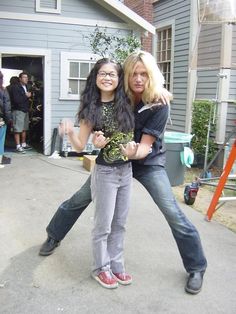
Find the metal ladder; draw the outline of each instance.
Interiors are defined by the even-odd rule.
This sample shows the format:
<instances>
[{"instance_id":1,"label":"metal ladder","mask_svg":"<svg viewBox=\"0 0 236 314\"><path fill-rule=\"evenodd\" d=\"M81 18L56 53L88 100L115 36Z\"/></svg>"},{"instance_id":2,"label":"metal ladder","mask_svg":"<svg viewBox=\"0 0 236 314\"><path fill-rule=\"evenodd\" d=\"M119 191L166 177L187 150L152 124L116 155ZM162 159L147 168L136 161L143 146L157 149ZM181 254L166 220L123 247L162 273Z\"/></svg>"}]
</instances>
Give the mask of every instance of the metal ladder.
<instances>
[{"instance_id":1,"label":"metal ladder","mask_svg":"<svg viewBox=\"0 0 236 314\"><path fill-rule=\"evenodd\" d=\"M228 158L222 173L220 177L219 182L207 211L206 218L207 221L210 221L214 213L219 207L219 205L217 209L216 207L218 203L218 202L235 201L236 197L221 197L222 193L228 178L231 179L236 179L236 175L229 175L232 168L235 160L236 160L236 139L233 144Z\"/></svg>"}]
</instances>

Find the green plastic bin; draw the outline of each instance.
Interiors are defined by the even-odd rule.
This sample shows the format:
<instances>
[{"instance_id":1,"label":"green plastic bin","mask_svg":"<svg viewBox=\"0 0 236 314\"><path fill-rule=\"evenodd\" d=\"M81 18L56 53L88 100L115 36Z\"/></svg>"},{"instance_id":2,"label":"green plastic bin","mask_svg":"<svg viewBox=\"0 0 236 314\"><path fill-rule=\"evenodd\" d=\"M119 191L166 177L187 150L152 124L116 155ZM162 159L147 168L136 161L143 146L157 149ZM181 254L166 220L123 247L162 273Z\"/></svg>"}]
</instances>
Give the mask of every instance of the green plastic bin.
<instances>
[{"instance_id":1,"label":"green plastic bin","mask_svg":"<svg viewBox=\"0 0 236 314\"><path fill-rule=\"evenodd\" d=\"M187 133L175 132L166 131L164 135L164 140L166 148L166 170L171 186L177 186L183 184L184 182L185 165L183 165L181 161L180 154L184 149L185 146L189 147L190 143L191 140L193 135Z\"/></svg>"}]
</instances>

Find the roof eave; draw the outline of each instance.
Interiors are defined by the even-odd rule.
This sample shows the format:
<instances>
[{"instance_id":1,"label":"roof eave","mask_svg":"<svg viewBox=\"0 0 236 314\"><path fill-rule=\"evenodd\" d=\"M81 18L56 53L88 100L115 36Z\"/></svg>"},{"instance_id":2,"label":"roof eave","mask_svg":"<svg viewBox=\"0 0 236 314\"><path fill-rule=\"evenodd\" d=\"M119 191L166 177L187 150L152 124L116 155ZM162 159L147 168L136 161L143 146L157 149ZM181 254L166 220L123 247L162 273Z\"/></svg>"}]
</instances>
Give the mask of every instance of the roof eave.
<instances>
[{"instance_id":1,"label":"roof eave","mask_svg":"<svg viewBox=\"0 0 236 314\"><path fill-rule=\"evenodd\" d=\"M126 22L126 23L131 24L145 32L150 32L151 34L155 34L155 27L140 16L126 6L124 4L117 0L93 0L96 2L101 5L108 10Z\"/></svg>"}]
</instances>

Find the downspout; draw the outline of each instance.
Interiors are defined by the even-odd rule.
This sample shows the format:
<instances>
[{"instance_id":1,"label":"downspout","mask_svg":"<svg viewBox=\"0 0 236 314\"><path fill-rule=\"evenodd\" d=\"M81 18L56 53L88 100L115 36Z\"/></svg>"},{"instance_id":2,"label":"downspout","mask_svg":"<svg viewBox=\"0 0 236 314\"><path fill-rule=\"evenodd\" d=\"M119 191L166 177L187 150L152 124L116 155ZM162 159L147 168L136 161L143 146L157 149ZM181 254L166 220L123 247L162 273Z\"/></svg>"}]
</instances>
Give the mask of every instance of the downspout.
<instances>
[{"instance_id":1,"label":"downspout","mask_svg":"<svg viewBox=\"0 0 236 314\"><path fill-rule=\"evenodd\" d=\"M186 116L185 133L191 133L192 106L195 97L197 81L197 65L198 45L198 41L200 29L200 25L198 17L198 2L195 0L190 0L190 22L189 45L189 62L188 60L189 66L188 73L186 101Z\"/></svg>"},{"instance_id":2,"label":"downspout","mask_svg":"<svg viewBox=\"0 0 236 314\"><path fill-rule=\"evenodd\" d=\"M232 46L232 24L228 24L224 23L226 24L222 24L222 32L221 49L221 53L220 72L218 75L218 87L216 93L216 100L218 104L217 116L216 127L216 144L223 144L225 140L226 130L227 114L228 108L229 90L231 70Z\"/></svg>"}]
</instances>

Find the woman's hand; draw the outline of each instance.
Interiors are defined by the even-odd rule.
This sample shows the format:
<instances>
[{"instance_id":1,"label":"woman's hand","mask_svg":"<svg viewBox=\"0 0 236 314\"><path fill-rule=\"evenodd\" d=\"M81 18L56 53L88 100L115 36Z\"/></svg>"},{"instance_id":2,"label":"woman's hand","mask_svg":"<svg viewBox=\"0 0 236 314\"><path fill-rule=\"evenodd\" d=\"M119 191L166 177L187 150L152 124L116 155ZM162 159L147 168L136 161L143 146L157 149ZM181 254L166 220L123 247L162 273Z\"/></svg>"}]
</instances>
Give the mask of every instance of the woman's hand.
<instances>
[{"instance_id":1,"label":"woman's hand","mask_svg":"<svg viewBox=\"0 0 236 314\"><path fill-rule=\"evenodd\" d=\"M128 158L129 159L135 159L137 151L138 151L139 143L137 143L133 141L130 142L125 145L122 145L121 143L120 147L122 154Z\"/></svg>"},{"instance_id":2,"label":"woman's hand","mask_svg":"<svg viewBox=\"0 0 236 314\"><path fill-rule=\"evenodd\" d=\"M67 134L70 135L74 133L74 124L71 120L67 119L62 119L62 120L59 125L58 128L59 134L61 137Z\"/></svg>"},{"instance_id":3,"label":"woman's hand","mask_svg":"<svg viewBox=\"0 0 236 314\"><path fill-rule=\"evenodd\" d=\"M162 103L166 105L170 105L170 102L173 98L173 96L167 89L163 88L160 94L160 98L155 101L160 101L160 99Z\"/></svg>"},{"instance_id":4,"label":"woman's hand","mask_svg":"<svg viewBox=\"0 0 236 314\"><path fill-rule=\"evenodd\" d=\"M95 131L93 135L92 142L95 147L100 149L105 147L110 140L110 138L107 138L105 137L103 132L101 131Z\"/></svg>"}]
</instances>

